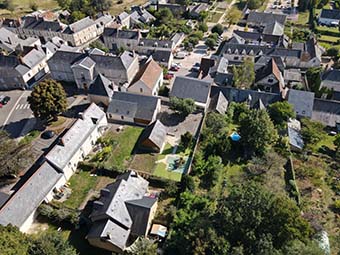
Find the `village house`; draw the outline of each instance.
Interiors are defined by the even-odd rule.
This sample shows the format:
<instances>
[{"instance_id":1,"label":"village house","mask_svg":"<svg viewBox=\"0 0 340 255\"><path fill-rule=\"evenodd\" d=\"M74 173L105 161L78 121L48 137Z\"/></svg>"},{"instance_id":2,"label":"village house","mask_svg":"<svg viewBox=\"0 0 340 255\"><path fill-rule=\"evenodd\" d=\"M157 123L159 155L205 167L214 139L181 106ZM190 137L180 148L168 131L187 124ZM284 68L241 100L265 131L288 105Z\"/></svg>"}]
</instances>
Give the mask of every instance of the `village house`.
<instances>
[{"instance_id":1,"label":"village house","mask_svg":"<svg viewBox=\"0 0 340 255\"><path fill-rule=\"evenodd\" d=\"M44 158L43 163L39 165L33 173L9 198L0 209L0 224L4 226L10 224L16 226L23 232L27 232L31 226L37 214L37 210L42 201L47 203L54 199L54 194L66 183L76 170L78 163L83 160L93 147L97 140L103 133L107 124L107 120L104 112L96 104L91 104L79 117L66 133L59 139L59 143L53 146Z\"/></svg>"},{"instance_id":2,"label":"village house","mask_svg":"<svg viewBox=\"0 0 340 255\"><path fill-rule=\"evenodd\" d=\"M151 151L152 152L162 153L163 149L164 149L166 136L167 132L167 128L162 124L160 120L156 120L145 128L142 133L139 139L139 147L143 150Z\"/></svg>"},{"instance_id":3,"label":"village house","mask_svg":"<svg viewBox=\"0 0 340 255\"><path fill-rule=\"evenodd\" d=\"M91 245L110 251L121 253L135 241L138 237L147 235L149 230L157 208L157 198L148 195L148 182L133 171L129 171L119 176L116 181L108 185L101 191L99 200L95 201L93 206L93 210L90 216L92 222L92 226L86 238Z\"/></svg>"},{"instance_id":4,"label":"village house","mask_svg":"<svg viewBox=\"0 0 340 255\"><path fill-rule=\"evenodd\" d=\"M94 103L98 105L103 105L107 107L109 104L111 100L112 94L113 96L114 91L118 91L118 86L117 86L111 81L101 74L98 74L95 80L92 82L88 91L89 100Z\"/></svg>"},{"instance_id":5,"label":"village house","mask_svg":"<svg viewBox=\"0 0 340 255\"><path fill-rule=\"evenodd\" d=\"M84 53L74 52L57 51L48 62L52 78L59 81L74 82L76 83L78 88L87 90L98 74L101 74L120 87L131 83L139 68L138 58L136 54L126 51L119 55L120 56L105 55L97 51L92 51Z\"/></svg>"},{"instance_id":6,"label":"village house","mask_svg":"<svg viewBox=\"0 0 340 255\"><path fill-rule=\"evenodd\" d=\"M211 85L212 83L208 81L202 80L200 80L196 78L180 76L176 76L173 82L172 87L170 94L170 97L175 97L183 99L188 98L193 99L195 102L196 106L197 106L206 110L209 105L209 98Z\"/></svg>"},{"instance_id":7,"label":"village house","mask_svg":"<svg viewBox=\"0 0 340 255\"><path fill-rule=\"evenodd\" d=\"M289 103L293 105L297 117L300 118L306 117L311 118L312 116L313 110L314 98L315 96L313 92L296 90L290 88L287 94L287 99Z\"/></svg>"},{"instance_id":8,"label":"village house","mask_svg":"<svg viewBox=\"0 0 340 255\"><path fill-rule=\"evenodd\" d=\"M287 17L288 16L284 14L280 14L264 12L250 11L247 17L247 24L250 26L258 28L263 34L280 36L284 34L284 27Z\"/></svg>"},{"instance_id":9,"label":"village house","mask_svg":"<svg viewBox=\"0 0 340 255\"><path fill-rule=\"evenodd\" d=\"M336 9L322 9L322 10L318 18L318 23L322 25L333 26L338 26L340 21L340 10Z\"/></svg>"},{"instance_id":10,"label":"village house","mask_svg":"<svg viewBox=\"0 0 340 255\"><path fill-rule=\"evenodd\" d=\"M112 122L125 123L135 124L145 126L151 123L156 120L157 115L161 109L161 101L159 97L130 93L122 92L115 92L112 97L109 106L107 110L107 116L108 120Z\"/></svg>"},{"instance_id":11,"label":"village house","mask_svg":"<svg viewBox=\"0 0 340 255\"><path fill-rule=\"evenodd\" d=\"M140 69L136 76L129 87L128 86L128 91L134 93L138 93L146 95L155 96L157 95L159 90L163 83L163 70L151 57Z\"/></svg>"},{"instance_id":12,"label":"village house","mask_svg":"<svg viewBox=\"0 0 340 255\"><path fill-rule=\"evenodd\" d=\"M332 70L328 70L322 75L321 88L326 88L332 92L332 99L335 100L340 101L340 70L336 69L330 69Z\"/></svg>"}]
</instances>

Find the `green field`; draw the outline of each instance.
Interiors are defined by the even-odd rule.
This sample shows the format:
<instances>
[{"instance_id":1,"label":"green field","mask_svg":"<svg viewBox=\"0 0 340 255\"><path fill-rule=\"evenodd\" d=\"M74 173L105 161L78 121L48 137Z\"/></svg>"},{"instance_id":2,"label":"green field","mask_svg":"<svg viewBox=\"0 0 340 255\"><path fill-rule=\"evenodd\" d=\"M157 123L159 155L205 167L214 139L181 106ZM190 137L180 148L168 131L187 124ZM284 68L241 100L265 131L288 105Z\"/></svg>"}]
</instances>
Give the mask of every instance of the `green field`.
<instances>
[{"instance_id":1,"label":"green field","mask_svg":"<svg viewBox=\"0 0 340 255\"><path fill-rule=\"evenodd\" d=\"M222 12L209 12L209 13L207 21L213 23L217 23L223 14Z\"/></svg>"}]
</instances>

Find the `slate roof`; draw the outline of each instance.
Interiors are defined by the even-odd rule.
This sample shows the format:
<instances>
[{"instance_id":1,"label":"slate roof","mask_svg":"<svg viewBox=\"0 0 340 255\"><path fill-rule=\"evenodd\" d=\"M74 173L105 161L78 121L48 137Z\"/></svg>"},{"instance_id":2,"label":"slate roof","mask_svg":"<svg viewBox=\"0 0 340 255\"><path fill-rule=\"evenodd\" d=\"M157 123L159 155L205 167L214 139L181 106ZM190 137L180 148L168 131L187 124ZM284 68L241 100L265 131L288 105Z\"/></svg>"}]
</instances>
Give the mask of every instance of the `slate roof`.
<instances>
[{"instance_id":1,"label":"slate roof","mask_svg":"<svg viewBox=\"0 0 340 255\"><path fill-rule=\"evenodd\" d=\"M35 211L42 202L47 195L51 192L58 181L62 178L62 174L55 170L49 163L46 162L41 165L25 183L17 190L3 206L0 210L0 224L5 226L9 224L15 225L20 228L24 223L29 216Z\"/></svg>"},{"instance_id":2,"label":"slate roof","mask_svg":"<svg viewBox=\"0 0 340 255\"><path fill-rule=\"evenodd\" d=\"M140 46L147 47L152 47L168 49L172 49L173 45L173 41L169 40L163 40L153 39L141 38L139 44Z\"/></svg>"},{"instance_id":3,"label":"slate roof","mask_svg":"<svg viewBox=\"0 0 340 255\"><path fill-rule=\"evenodd\" d=\"M167 50L157 50L153 51L153 50L148 52L148 55L151 55L153 59L157 62L165 63L169 63L170 60L172 55L172 52Z\"/></svg>"},{"instance_id":4,"label":"slate roof","mask_svg":"<svg viewBox=\"0 0 340 255\"><path fill-rule=\"evenodd\" d=\"M73 64L72 67L74 67L78 66L86 69L90 69L94 67L96 65L96 61L95 63L91 58L92 57L86 57L82 59L81 59Z\"/></svg>"},{"instance_id":5,"label":"slate roof","mask_svg":"<svg viewBox=\"0 0 340 255\"><path fill-rule=\"evenodd\" d=\"M90 17L86 17L69 25L63 32L64 33L69 34L76 33L85 29L91 26L96 24Z\"/></svg>"},{"instance_id":6,"label":"slate roof","mask_svg":"<svg viewBox=\"0 0 340 255\"><path fill-rule=\"evenodd\" d=\"M14 51L16 46L17 46L20 41L20 40L17 35L4 27L1 27L0 30L0 47L3 48L9 52Z\"/></svg>"},{"instance_id":7,"label":"slate roof","mask_svg":"<svg viewBox=\"0 0 340 255\"><path fill-rule=\"evenodd\" d=\"M266 25L263 31L264 34L271 35L275 35L280 36L284 34L284 26L283 24L276 21L274 22Z\"/></svg>"},{"instance_id":8,"label":"slate roof","mask_svg":"<svg viewBox=\"0 0 340 255\"><path fill-rule=\"evenodd\" d=\"M340 123L340 102L336 101L327 100L321 99L317 99L317 97L314 101L312 117L312 119L320 122L326 125L331 127L335 127L337 123Z\"/></svg>"},{"instance_id":9,"label":"slate roof","mask_svg":"<svg viewBox=\"0 0 340 255\"><path fill-rule=\"evenodd\" d=\"M111 98L114 92L114 83L109 80L104 76L102 74L98 74L94 81L91 84L89 89L88 94L94 95L103 96Z\"/></svg>"},{"instance_id":10,"label":"slate roof","mask_svg":"<svg viewBox=\"0 0 340 255\"><path fill-rule=\"evenodd\" d=\"M224 94L220 91L214 95L211 100L210 105L210 109L217 112L221 114L225 114L229 103Z\"/></svg>"},{"instance_id":11,"label":"slate roof","mask_svg":"<svg viewBox=\"0 0 340 255\"><path fill-rule=\"evenodd\" d=\"M140 139L140 143L142 143L146 140L148 139L149 140L160 149L161 149L164 143L167 132L167 130L165 126L158 120L156 120L145 128L142 133Z\"/></svg>"},{"instance_id":12,"label":"slate roof","mask_svg":"<svg viewBox=\"0 0 340 255\"><path fill-rule=\"evenodd\" d=\"M211 82L209 82L195 78L180 76L176 76L174 80L170 94L171 97L186 98L190 98L199 103L207 103L210 91L211 86Z\"/></svg>"},{"instance_id":13,"label":"slate roof","mask_svg":"<svg viewBox=\"0 0 340 255\"><path fill-rule=\"evenodd\" d=\"M130 232L139 235L137 234L145 233L147 226L147 221L149 214L151 208L157 200L156 198L145 197L148 186L148 182L133 171L129 171L119 176L115 182L108 185L101 191L101 196L99 200L95 202L94 208L90 216L93 223L93 225L87 237L88 238L95 238L106 237L106 240L123 250L127 242Z\"/></svg>"},{"instance_id":14,"label":"slate roof","mask_svg":"<svg viewBox=\"0 0 340 255\"><path fill-rule=\"evenodd\" d=\"M123 30L115 28L111 28L107 27L108 28L104 28L103 36L110 37L125 39L138 40L140 36L140 32L139 31L131 30Z\"/></svg>"},{"instance_id":15,"label":"slate roof","mask_svg":"<svg viewBox=\"0 0 340 255\"><path fill-rule=\"evenodd\" d=\"M56 145L50 150L46 156L46 159L53 165L62 171L67 165L75 154L83 144L85 141L97 126L97 123L104 118L105 118L105 114L96 104L92 103L82 114L82 115L63 136L60 140L60 143Z\"/></svg>"},{"instance_id":16,"label":"slate roof","mask_svg":"<svg viewBox=\"0 0 340 255\"><path fill-rule=\"evenodd\" d=\"M249 16L248 14L247 22L259 25L263 25L272 24L272 23L277 22L281 24L284 24L286 20L287 16L288 15L283 14L279 14L264 12L250 11Z\"/></svg>"},{"instance_id":17,"label":"slate roof","mask_svg":"<svg viewBox=\"0 0 340 255\"><path fill-rule=\"evenodd\" d=\"M299 131L295 129L288 126L288 136L290 145L294 146L294 147L299 149L302 150L304 146L304 142L301 135Z\"/></svg>"},{"instance_id":18,"label":"slate roof","mask_svg":"<svg viewBox=\"0 0 340 255\"><path fill-rule=\"evenodd\" d=\"M21 27L25 29L38 30L44 30L56 32L61 32L64 28L65 25L61 23L58 21L45 21L43 18L39 17L25 16L23 19L21 26Z\"/></svg>"},{"instance_id":19,"label":"slate roof","mask_svg":"<svg viewBox=\"0 0 340 255\"><path fill-rule=\"evenodd\" d=\"M289 89L288 94L288 102L294 106L294 109L298 116L305 116L311 118L312 116L314 100L314 93L306 91L295 90L293 89Z\"/></svg>"},{"instance_id":20,"label":"slate roof","mask_svg":"<svg viewBox=\"0 0 340 255\"><path fill-rule=\"evenodd\" d=\"M160 76L163 72L163 69L152 59L151 59L143 66L142 67L136 75L133 82L131 83L130 87L134 85L136 82L140 81L144 83L151 90L153 90L155 86L156 86Z\"/></svg>"},{"instance_id":21,"label":"slate roof","mask_svg":"<svg viewBox=\"0 0 340 255\"><path fill-rule=\"evenodd\" d=\"M10 195L7 194L3 192L0 192L0 209L6 201L7 201L10 196Z\"/></svg>"},{"instance_id":22,"label":"slate roof","mask_svg":"<svg viewBox=\"0 0 340 255\"><path fill-rule=\"evenodd\" d=\"M330 89L334 89L332 90L340 92L340 70L336 69L332 69L334 70L329 70L325 72L322 76L322 79L321 86Z\"/></svg>"},{"instance_id":23,"label":"slate roof","mask_svg":"<svg viewBox=\"0 0 340 255\"><path fill-rule=\"evenodd\" d=\"M233 35L236 35L240 37L245 40L249 40L263 42L263 41L267 43L275 44L275 45L279 43L281 36L277 35L267 34L263 34L256 32L252 31L254 32L247 31L235 30L233 31Z\"/></svg>"},{"instance_id":24,"label":"slate roof","mask_svg":"<svg viewBox=\"0 0 340 255\"><path fill-rule=\"evenodd\" d=\"M320 18L330 19L339 20L340 20L340 10L336 9L322 9L321 13L320 14Z\"/></svg>"},{"instance_id":25,"label":"slate roof","mask_svg":"<svg viewBox=\"0 0 340 255\"><path fill-rule=\"evenodd\" d=\"M34 67L43 61L46 57L46 56L42 50L32 49L31 51L24 56L22 58L23 63L29 67L29 68L33 68Z\"/></svg>"},{"instance_id":26,"label":"slate roof","mask_svg":"<svg viewBox=\"0 0 340 255\"><path fill-rule=\"evenodd\" d=\"M157 97L143 95L124 92L115 92L113 95L107 111L107 112L112 114L126 116L131 118L147 120L152 120L155 110L156 112L158 101L161 100Z\"/></svg>"}]
</instances>

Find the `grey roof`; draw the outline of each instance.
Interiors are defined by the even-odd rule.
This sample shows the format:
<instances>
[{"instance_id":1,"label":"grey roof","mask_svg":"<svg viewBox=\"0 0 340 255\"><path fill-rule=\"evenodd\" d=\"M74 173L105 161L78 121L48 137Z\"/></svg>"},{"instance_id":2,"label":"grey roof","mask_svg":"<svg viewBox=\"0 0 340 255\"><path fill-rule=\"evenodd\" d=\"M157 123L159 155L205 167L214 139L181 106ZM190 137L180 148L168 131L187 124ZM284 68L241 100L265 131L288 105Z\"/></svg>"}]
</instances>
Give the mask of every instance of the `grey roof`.
<instances>
[{"instance_id":1,"label":"grey roof","mask_svg":"<svg viewBox=\"0 0 340 255\"><path fill-rule=\"evenodd\" d=\"M130 16L129 15L127 12L123 11L123 12L119 14L117 18L118 18L119 21L122 21Z\"/></svg>"},{"instance_id":2,"label":"grey roof","mask_svg":"<svg viewBox=\"0 0 340 255\"><path fill-rule=\"evenodd\" d=\"M95 63L91 58L92 57L86 57L82 59L81 59L73 64L72 67L76 67L77 66L82 67L88 69L92 68L96 65L96 61Z\"/></svg>"},{"instance_id":3,"label":"grey roof","mask_svg":"<svg viewBox=\"0 0 340 255\"><path fill-rule=\"evenodd\" d=\"M275 35L280 36L284 34L284 26L283 24L276 21L274 22L266 25L263 31L264 34L273 35Z\"/></svg>"},{"instance_id":4,"label":"grey roof","mask_svg":"<svg viewBox=\"0 0 340 255\"><path fill-rule=\"evenodd\" d=\"M118 247L123 251L125 247L127 242L130 235L130 229L127 229L115 223L109 219L108 220L104 220L95 222L92 226L86 238L89 239L93 239L91 238L104 240Z\"/></svg>"},{"instance_id":5,"label":"grey roof","mask_svg":"<svg viewBox=\"0 0 340 255\"><path fill-rule=\"evenodd\" d=\"M43 20L45 19L41 17L25 16L21 25L22 28L34 30L44 30L56 32L61 32L64 28L64 24L63 24L58 21L49 21Z\"/></svg>"},{"instance_id":6,"label":"grey roof","mask_svg":"<svg viewBox=\"0 0 340 255\"><path fill-rule=\"evenodd\" d=\"M331 127L335 127L337 123L340 123L340 102L336 101L327 100L321 99L315 99L313 108L312 119L320 122L326 125Z\"/></svg>"},{"instance_id":7,"label":"grey roof","mask_svg":"<svg viewBox=\"0 0 340 255\"><path fill-rule=\"evenodd\" d=\"M113 91L114 83L109 80L104 76L102 74L98 74L96 78L92 83L90 86L88 93L89 94L94 95L105 96L111 98L113 94L114 90Z\"/></svg>"},{"instance_id":8,"label":"grey roof","mask_svg":"<svg viewBox=\"0 0 340 255\"><path fill-rule=\"evenodd\" d=\"M46 57L46 56L42 50L38 50L34 48L32 50L23 57L22 58L22 62L30 68L32 68L34 67L43 61Z\"/></svg>"},{"instance_id":9,"label":"grey roof","mask_svg":"<svg viewBox=\"0 0 340 255\"><path fill-rule=\"evenodd\" d=\"M141 38L140 41L139 45L143 45L145 47L154 47L168 49L172 49L173 45L173 41L169 40L163 40L153 39Z\"/></svg>"},{"instance_id":10,"label":"grey roof","mask_svg":"<svg viewBox=\"0 0 340 255\"><path fill-rule=\"evenodd\" d=\"M19 42L20 40L17 35L4 27L1 27L0 30L0 48L4 48L6 51L10 52L15 50L15 48Z\"/></svg>"},{"instance_id":11,"label":"grey roof","mask_svg":"<svg viewBox=\"0 0 340 255\"><path fill-rule=\"evenodd\" d=\"M335 91L340 91L340 70L334 69L333 70L329 70L325 72L322 76L322 79L321 86L329 89L333 89Z\"/></svg>"},{"instance_id":12,"label":"grey roof","mask_svg":"<svg viewBox=\"0 0 340 255\"><path fill-rule=\"evenodd\" d=\"M133 171L130 171L122 175L117 178L116 182L110 184L105 187L101 192L101 196L96 205L90 216L91 220L94 222L99 221L105 219L109 219L116 222L122 226L127 229L131 228L133 224L133 219L130 214L126 205L127 202L136 200L143 199L147 191L148 186L148 182Z\"/></svg>"},{"instance_id":13,"label":"grey roof","mask_svg":"<svg viewBox=\"0 0 340 255\"><path fill-rule=\"evenodd\" d=\"M0 208L3 206L10 196L10 195L7 194L3 192L0 192Z\"/></svg>"},{"instance_id":14,"label":"grey roof","mask_svg":"<svg viewBox=\"0 0 340 255\"><path fill-rule=\"evenodd\" d=\"M157 50L153 51L153 50L147 53L149 54L146 55L151 55L153 59L157 62L162 63L169 63L170 60L172 55L172 52L167 50Z\"/></svg>"},{"instance_id":15,"label":"grey roof","mask_svg":"<svg viewBox=\"0 0 340 255\"><path fill-rule=\"evenodd\" d=\"M136 40L140 37L140 32L135 30L121 30L121 29L106 27L108 28L104 28L103 36L110 37L125 39Z\"/></svg>"},{"instance_id":16,"label":"grey roof","mask_svg":"<svg viewBox=\"0 0 340 255\"><path fill-rule=\"evenodd\" d=\"M91 26L96 24L90 17L86 17L69 25L63 32L69 34L76 33L85 29Z\"/></svg>"},{"instance_id":17,"label":"grey roof","mask_svg":"<svg viewBox=\"0 0 340 255\"><path fill-rule=\"evenodd\" d=\"M235 35L245 40L245 41L241 43L245 43L247 40L258 41L260 44L260 42L264 42L276 45L280 42L281 37L280 35L266 34L260 34L262 33L251 31L253 32L248 31L237 30L233 31L233 36L235 36Z\"/></svg>"},{"instance_id":18,"label":"grey roof","mask_svg":"<svg viewBox=\"0 0 340 255\"><path fill-rule=\"evenodd\" d=\"M104 118L105 118L105 114L96 104L92 103L85 111L82 115L63 136L60 140L60 143L54 146L49 152L46 156L46 159L53 165L62 171L70 161L70 160L75 154L93 131L94 129L98 127L98 123Z\"/></svg>"},{"instance_id":19,"label":"grey roof","mask_svg":"<svg viewBox=\"0 0 340 255\"><path fill-rule=\"evenodd\" d=\"M288 136L290 145L294 146L294 147L299 149L302 150L304 146L304 142L301 135L299 131L295 129L288 126Z\"/></svg>"},{"instance_id":20,"label":"grey roof","mask_svg":"<svg viewBox=\"0 0 340 255\"><path fill-rule=\"evenodd\" d=\"M247 21L248 22L259 25L264 25L271 24L275 22L277 22L283 24L285 23L287 16L288 15L283 14L279 14L264 12L251 11L248 16Z\"/></svg>"},{"instance_id":21,"label":"grey roof","mask_svg":"<svg viewBox=\"0 0 340 255\"><path fill-rule=\"evenodd\" d=\"M303 80L302 79L301 71L297 69L288 69L284 71L284 80L287 81L295 81L299 82Z\"/></svg>"},{"instance_id":22,"label":"grey roof","mask_svg":"<svg viewBox=\"0 0 340 255\"><path fill-rule=\"evenodd\" d=\"M209 82L195 78L180 76L176 76L174 81L172 87L170 94L171 97L186 98L190 98L199 103L207 103L208 98L210 92L211 82Z\"/></svg>"},{"instance_id":23,"label":"grey roof","mask_svg":"<svg viewBox=\"0 0 340 255\"><path fill-rule=\"evenodd\" d=\"M260 98L265 106L276 102L281 100L281 96L279 94L253 90L249 90L239 89L231 87L222 87L212 86L211 88L211 92L210 97L213 98L219 93L222 92L225 97L228 101L229 103L232 102L236 102L240 103L242 102L246 102L250 103L251 108L252 107L257 103L258 103ZM248 102L250 97L252 102Z\"/></svg>"},{"instance_id":24,"label":"grey roof","mask_svg":"<svg viewBox=\"0 0 340 255\"><path fill-rule=\"evenodd\" d=\"M149 120L151 121L157 108L158 103L160 99L158 97L122 92L115 92L113 95L107 111L109 113L131 117L131 118Z\"/></svg>"},{"instance_id":25,"label":"grey roof","mask_svg":"<svg viewBox=\"0 0 340 255\"><path fill-rule=\"evenodd\" d=\"M97 48L93 48L88 51L89 55L105 55L105 52Z\"/></svg>"},{"instance_id":26,"label":"grey roof","mask_svg":"<svg viewBox=\"0 0 340 255\"><path fill-rule=\"evenodd\" d=\"M215 94L211 100L210 107L210 109L215 111L221 114L225 114L229 103L228 101L224 95L220 90L219 92Z\"/></svg>"},{"instance_id":27,"label":"grey roof","mask_svg":"<svg viewBox=\"0 0 340 255\"><path fill-rule=\"evenodd\" d=\"M288 102L294 106L294 109L298 116L312 117L313 108L314 100L314 93L312 92L290 89L288 92Z\"/></svg>"},{"instance_id":28,"label":"grey roof","mask_svg":"<svg viewBox=\"0 0 340 255\"><path fill-rule=\"evenodd\" d=\"M22 76L24 75L30 71L30 70L32 70L25 65L21 65L21 64L17 66L16 65L15 70L17 70Z\"/></svg>"},{"instance_id":29,"label":"grey roof","mask_svg":"<svg viewBox=\"0 0 340 255\"><path fill-rule=\"evenodd\" d=\"M320 18L332 19L336 20L340 20L340 10L336 9L322 9L322 10L320 14Z\"/></svg>"},{"instance_id":30,"label":"grey roof","mask_svg":"<svg viewBox=\"0 0 340 255\"><path fill-rule=\"evenodd\" d=\"M105 14L97 18L94 22L98 25L100 25L104 26L108 24L113 21L114 18L110 15L109 14Z\"/></svg>"},{"instance_id":31,"label":"grey roof","mask_svg":"<svg viewBox=\"0 0 340 255\"><path fill-rule=\"evenodd\" d=\"M151 124L146 127L143 131L140 138L140 142L142 143L146 140L149 140L160 149L161 149L165 141L167 130L165 126L158 120L156 120Z\"/></svg>"},{"instance_id":32,"label":"grey roof","mask_svg":"<svg viewBox=\"0 0 340 255\"><path fill-rule=\"evenodd\" d=\"M45 162L33 174L10 198L3 206L0 210L0 224L4 225L11 224L16 226L20 228L30 215L35 211L45 198L48 193L52 191L58 181L62 178L62 174L58 172L49 164Z\"/></svg>"}]
</instances>

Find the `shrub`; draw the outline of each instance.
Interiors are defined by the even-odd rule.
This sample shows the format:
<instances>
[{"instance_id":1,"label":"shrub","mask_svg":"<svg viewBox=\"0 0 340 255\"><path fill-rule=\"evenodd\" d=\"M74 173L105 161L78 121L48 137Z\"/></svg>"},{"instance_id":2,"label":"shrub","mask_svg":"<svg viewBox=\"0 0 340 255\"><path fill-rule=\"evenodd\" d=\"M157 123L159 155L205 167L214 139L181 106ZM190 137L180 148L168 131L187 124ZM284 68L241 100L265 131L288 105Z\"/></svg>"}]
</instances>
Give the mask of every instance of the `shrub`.
<instances>
[{"instance_id":1,"label":"shrub","mask_svg":"<svg viewBox=\"0 0 340 255\"><path fill-rule=\"evenodd\" d=\"M224 29L222 25L220 24L218 24L214 26L211 30L212 33L216 33L220 35L223 33Z\"/></svg>"},{"instance_id":2,"label":"shrub","mask_svg":"<svg viewBox=\"0 0 340 255\"><path fill-rule=\"evenodd\" d=\"M184 146L182 147L187 148L191 146L193 141L193 137L191 133L187 131L187 132L182 135L181 136L181 146Z\"/></svg>"},{"instance_id":3,"label":"shrub","mask_svg":"<svg viewBox=\"0 0 340 255\"><path fill-rule=\"evenodd\" d=\"M166 86L164 85L160 87L158 94L161 96L168 97L169 95L169 93L170 89Z\"/></svg>"}]
</instances>

